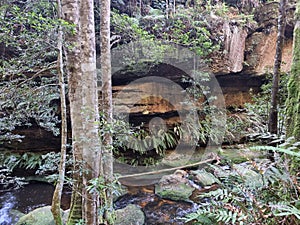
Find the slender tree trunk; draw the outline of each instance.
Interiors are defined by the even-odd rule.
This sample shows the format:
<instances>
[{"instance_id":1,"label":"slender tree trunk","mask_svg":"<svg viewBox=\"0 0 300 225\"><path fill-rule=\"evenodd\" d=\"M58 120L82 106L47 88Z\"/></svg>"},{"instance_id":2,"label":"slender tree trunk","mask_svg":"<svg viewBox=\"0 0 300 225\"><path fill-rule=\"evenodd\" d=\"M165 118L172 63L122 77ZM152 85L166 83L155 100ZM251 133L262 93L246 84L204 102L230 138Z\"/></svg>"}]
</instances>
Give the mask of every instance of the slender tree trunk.
<instances>
[{"instance_id":1,"label":"slender tree trunk","mask_svg":"<svg viewBox=\"0 0 300 225\"><path fill-rule=\"evenodd\" d=\"M113 126L112 125L112 94L111 71L111 62L110 39L110 0L101 0L101 20L100 24L101 44L101 63L102 85L102 101L103 113L109 127ZM112 141L112 136L109 131L104 134L103 143L103 171L106 183L109 184L113 182L113 164ZM105 204L106 211L105 214L105 219L109 224L112 219L113 202L112 190L109 188L106 193L107 198L107 202Z\"/></svg>"},{"instance_id":2,"label":"slender tree trunk","mask_svg":"<svg viewBox=\"0 0 300 225\"><path fill-rule=\"evenodd\" d=\"M59 26L58 37L58 51L57 68L59 80L60 93L61 109L61 156L59 168L59 175L58 179L53 196L51 209L56 225L64 225L62 218L60 206L61 204L61 199L63 188L65 177L66 152L67 140L67 120L66 105L65 86L64 82L63 61L62 47L63 39L63 35L62 28L63 27ZM61 4L60 0L57 0L58 16L60 19L62 14L61 8Z\"/></svg>"},{"instance_id":3,"label":"slender tree trunk","mask_svg":"<svg viewBox=\"0 0 300 225\"><path fill-rule=\"evenodd\" d=\"M280 71L282 59L282 52L284 39L284 35L286 22L286 0L280 0L279 12L278 23L278 31L276 48L275 63L274 61L273 76L272 90L271 99L271 103L269 116L268 129L270 133L277 134L278 132L278 95L279 87L280 75Z\"/></svg>"},{"instance_id":4,"label":"slender tree trunk","mask_svg":"<svg viewBox=\"0 0 300 225\"><path fill-rule=\"evenodd\" d=\"M83 183L84 187L83 192L84 208L83 208L85 223L88 225L94 225L98 224L98 197L96 193L91 193L85 190L90 180L99 177L99 159L100 151L99 122L98 100L97 85L96 62L95 32L94 21L94 5L93 0L82 0L80 7L80 20L81 28L80 32L81 38L81 51L82 91L83 104L82 107L82 114L85 118L82 118L83 130L83 137L82 141L83 147L83 162L84 166L83 177Z\"/></svg>"},{"instance_id":5,"label":"slender tree trunk","mask_svg":"<svg viewBox=\"0 0 300 225\"><path fill-rule=\"evenodd\" d=\"M293 51L293 60L292 64L291 73L288 83L288 96L286 104L287 128L287 137L295 137L297 141L300 141L300 84L300 28L300 1L297 1L296 11L295 14L296 22L294 30Z\"/></svg>"},{"instance_id":6,"label":"slender tree trunk","mask_svg":"<svg viewBox=\"0 0 300 225\"><path fill-rule=\"evenodd\" d=\"M82 93L81 86L82 80L80 46L81 42L79 32L80 28L79 23L79 0L62 0L62 5L63 19L69 23L74 25L73 31L69 31L65 34L66 48L66 65L68 77L68 92L70 104L70 111L72 134L72 145L74 165L73 172L73 186L69 216L67 224L72 225L76 224L82 217L82 177L79 175L82 171L82 165L83 160L82 153L82 144L81 140L82 128L81 110L82 102Z\"/></svg>"}]
</instances>

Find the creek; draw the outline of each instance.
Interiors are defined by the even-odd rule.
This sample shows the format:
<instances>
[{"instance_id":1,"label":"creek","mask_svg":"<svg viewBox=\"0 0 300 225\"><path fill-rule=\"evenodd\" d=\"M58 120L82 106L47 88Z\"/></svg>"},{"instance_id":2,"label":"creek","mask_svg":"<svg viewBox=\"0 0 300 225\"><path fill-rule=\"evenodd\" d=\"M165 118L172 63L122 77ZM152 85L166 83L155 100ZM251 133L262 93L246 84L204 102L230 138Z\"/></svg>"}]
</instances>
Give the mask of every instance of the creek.
<instances>
[{"instance_id":1,"label":"creek","mask_svg":"<svg viewBox=\"0 0 300 225\"><path fill-rule=\"evenodd\" d=\"M0 225L13 225L17 222L18 218L21 212L25 214L37 208L47 205L51 205L52 196L54 189L53 185L45 183L39 182L34 182L25 185L18 189L0 190ZM66 209L69 204L69 192L65 192L62 199L62 208Z\"/></svg>"},{"instance_id":2,"label":"creek","mask_svg":"<svg viewBox=\"0 0 300 225\"><path fill-rule=\"evenodd\" d=\"M154 193L154 186L160 179L163 174L155 174L143 176L126 178L122 178L120 181L127 189L127 193L117 198L114 204L116 210L123 208L129 204L135 204L141 206L146 218L146 225L183 225L184 223L182 219L186 214L197 211L198 206L195 202L175 201L161 198ZM52 196L54 189L53 185L43 182L31 182L18 189L1 190L0 186L0 225L14 225L17 221L16 216L8 212L12 211L15 215L15 210L25 214L35 209L46 205L50 205L52 200ZM115 163L114 170L121 175L121 171L131 174L144 171L137 171L137 168ZM62 209L66 210L69 208L71 192L70 190L65 189L62 198ZM253 157L253 156L248 153L234 149L227 151L227 154L232 153L234 157L230 156L230 158L238 158ZM193 155L192 159L199 162L204 151L201 150ZM27 175L28 177L28 172L23 170L17 174L19 177ZM177 156L173 155L172 160L169 156L170 161L177 161ZM147 166L140 169L149 169ZM171 174L172 172L167 173Z\"/></svg>"},{"instance_id":3,"label":"creek","mask_svg":"<svg viewBox=\"0 0 300 225\"><path fill-rule=\"evenodd\" d=\"M123 208L129 204L135 204L140 206L144 211L146 218L146 225L183 225L184 223L181 218L188 213L196 210L197 206L196 203L179 201L174 201L163 199L153 193L154 191L154 186L138 187L128 187L128 193L118 198L115 202L115 208L118 209ZM15 213L18 211L25 214L37 208L51 204L52 196L54 189L52 185L46 183L34 182L15 190L1 190L0 195L0 225L14 225L18 219ZM62 200L62 208L66 210L69 206L70 196L70 191L65 191Z\"/></svg>"}]
</instances>

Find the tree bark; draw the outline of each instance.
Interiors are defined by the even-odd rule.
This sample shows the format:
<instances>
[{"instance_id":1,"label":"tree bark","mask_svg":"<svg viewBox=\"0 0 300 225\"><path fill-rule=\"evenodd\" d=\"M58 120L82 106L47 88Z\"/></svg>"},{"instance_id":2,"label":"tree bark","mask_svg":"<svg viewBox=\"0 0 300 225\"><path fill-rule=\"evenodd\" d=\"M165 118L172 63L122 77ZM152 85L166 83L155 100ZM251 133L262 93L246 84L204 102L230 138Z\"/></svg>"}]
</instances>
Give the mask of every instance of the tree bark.
<instances>
[{"instance_id":1,"label":"tree bark","mask_svg":"<svg viewBox=\"0 0 300 225\"><path fill-rule=\"evenodd\" d=\"M112 127L112 92L111 69L111 62L110 39L110 0L101 0L101 19L100 24L101 46L101 56L100 60L101 64L102 86L102 106L103 114L105 118L108 127ZM113 182L113 164L112 141L112 135L109 131L104 134L103 141L103 171L105 180L108 185ZM113 199L111 187L107 189L106 196L107 202L105 202L105 208L106 210L104 215L107 222L111 223L112 218L113 206ZM108 128L104 130L109 130Z\"/></svg>"},{"instance_id":2,"label":"tree bark","mask_svg":"<svg viewBox=\"0 0 300 225\"><path fill-rule=\"evenodd\" d=\"M81 60L82 82L81 84L82 88L82 103L81 113L83 117L81 122L83 126L82 140L83 154L83 187L84 185L83 194L84 206L83 210L84 214L83 217L87 225L93 225L98 224L98 198L97 194L86 191L86 187L89 185L89 181L94 178L98 178L99 174L100 149L99 124L98 98L97 87L96 60L95 34L94 19L94 5L93 0L82 0L80 7L80 22L81 28L80 32L81 38Z\"/></svg>"},{"instance_id":3,"label":"tree bark","mask_svg":"<svg viewBox=\"0 0 300 225\"><path fill-rule=\"evenodd\" d=\"M70 211L67 225L73 225L82 219L82 177L80 176L83 159L82 154L82 147L81 134L83 133L82 126L81 108L83 104L82 99L82 90L81 86L82 80L80 47L81 43L80 34L80 27L79 20L80 16L79 11L80 4L79 0L62 0L62 5L63 19L74 26L73 31L69 31L65 34L66 48L66 63L68 82L68 93L70 104L70 111L72 134L72 147L74 164L73 173L73 187L71 201Z\"/></svg>"},{"instance_id":4,"label":"tree bark","mask_svg":"<svg viewBox=\"0 0 300 225\"><path fill-rule=\"evenodd\" d=\"M53 196L52 202L51 209L56 225L64 225L62 218L60 206L61 204L61 199L63 188L65 177L66 152L67 140L67 120L66 105L65 86L64 82L63 61L62 47L63 39L63 35L62 28L63 27L59 26L58 35L58 51L57 68L59 80L60 93L61 109L61 156L59 168L59 175L58 179ZM58 18L62 18L61 4L60 0L57 0L57 4Z\"/></svg>"},{"instance_id":5,"label":"tree bark","mask_svg":"<svg viewBox=\"0 0 300 225\"><path fill-rule=\"evenodd\" d=\"M268 131L273 134L277 134L278 132L278 95L279 87L280 75L280 71L282 59L282 52L284 40L284 35L286 23L286 0L280 0L279 12L278 23L278 32L277 37L276 52L274 65L273 72L272 93L271 94L271 103L269 117L268 127Z\"/></svg>"},{"instance_id":6,"label":"tree bark","mask_svg":"<svg viewBox=\"0 0 300 225\"><path fill-rule=\"evenodd\" d=\"M298 0L297 2L295 16L296 22L294 30L293 51L293 58L291 72L288 83L288 96L286 104L287 127L287 131L286 133L287 137L295 137L297 141L300 141L300 84L300 28L300 3Z\"/></svg>"}]
</instances>

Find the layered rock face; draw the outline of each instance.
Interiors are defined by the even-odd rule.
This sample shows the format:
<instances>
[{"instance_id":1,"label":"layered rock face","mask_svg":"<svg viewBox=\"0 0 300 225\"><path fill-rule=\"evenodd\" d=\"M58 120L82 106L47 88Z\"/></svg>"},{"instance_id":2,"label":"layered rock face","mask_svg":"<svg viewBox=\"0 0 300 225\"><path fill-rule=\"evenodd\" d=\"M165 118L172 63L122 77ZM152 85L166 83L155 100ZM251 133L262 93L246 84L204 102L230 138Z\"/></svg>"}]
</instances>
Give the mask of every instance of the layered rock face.
<instances>
[{"instance_id":1,"label":"layered rock face","mask_svg":"<svg viewBox=\"0 0 300 225\"><path fill-rule=\"evenodd\" d=\"M235 19L235 14L231 18L225 20L219 17L215 17L210 18L211 28L222 41L222 47L220 52L212 57L212 62L210 68L211 73L217 80L222 90L226 106L242 107L247 102L251 102L252 94L259 92L261 86L265 81L265 75L272 72L276 46L278 2L266 4L257 8L252 22L247 25L243 24ZM136 83L122 95L122 98L117 107L123 106L125 107L130 106L130 120L133 124L138 125L142 123L148 123L152 118L157 117L163 118L168 127L180 122L178 115L179 106L162 96L168 95L172 95L173 101L176 102L176 92L170 87L166 89L161 87L161 93L155 96L148 94L154 86L158 86L160 82L156 82ZM113 93L115 98L119 98L118 93L131 83L140 78L151 76L161 77L169 80L177 84L184 89L188 86L182 80L182 76L184 72L174 66L166 64L160 64L155 66L151 65L144 71L122 71L122 73L113 74ZM33 130L21 131L26 136L22 144L14 143L5 145L4 148L9 149L28 150L32 149L41 150L40 146L46 150L59 149L59 137L53 137L52 134L32 128ZM289 19L286 28L286 37L284 45L282 71L287 72L290 70L292 59L293 8L291 5L288 10ZM123 1L113 2L113 4L126 4ZM30 133L34 131L34 135Z\"/></svg>"}]
</instances>

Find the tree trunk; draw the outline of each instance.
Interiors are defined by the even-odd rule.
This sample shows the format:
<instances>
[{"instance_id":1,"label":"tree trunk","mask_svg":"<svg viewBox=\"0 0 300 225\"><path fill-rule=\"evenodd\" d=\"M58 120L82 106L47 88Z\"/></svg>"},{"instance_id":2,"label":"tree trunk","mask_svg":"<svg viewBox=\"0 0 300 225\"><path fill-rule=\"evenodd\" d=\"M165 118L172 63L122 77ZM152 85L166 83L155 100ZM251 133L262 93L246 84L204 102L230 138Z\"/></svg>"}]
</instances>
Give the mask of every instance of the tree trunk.
<instances>
[{"instance_id":1,"label":"tree trunk","mask_svg":"<svg viewBox=\"0 0 300 225\"><path fill-rule=\"evenodd\" d=\"M73 187L71 201L70 211L67 225L75 225L82 217L82 179L80 175L82 169L81 164L83 161L81 135L83 133L82 128L81 110L82 104L82 93L81 86L82 80L80 48L81 41L79 33L80 29L79 22L79 0L62 0L63 19L70 24L74 24L74 31L68 31L65 36L66 46L66 64L68 79L68 92L70 104L70 111L72 134L72 145L74 165L73 178Z\"/></svg>"},{"instance_id":2,"label":"tree trunk","mask_svg":"<svg viewBox=\"0 0 300 225\"><path fill-rule=\"evenodd\" d=\"M286 132L287 137L295 137L297 141L300 141L300 84L300 28L300 3L298 0L297 2L295 16L296 22L294 30L293 53L293 60L292 64L291 73L288 83L288 96L286 104L287 128L287 134Z\"/></svg>"},{"instance_id":3,"label":"tree trunk","mask_svg":"<svg viewBox=\"0 0 300 225\"><path fill-rule=\"evenodd\" d=\"M98 98L97 87L96 60L95 34L94 19L94 7L93 0L82 0L80 7L80 22L81 28L80 32L81 38L81 65L82 77L81 81L82 91L82 98L83 102L81 109L83 117L81 122L83 126L82 140L83 152L83 187L84 185L83 194L84 206L83 210L84 214L83 217L87 225L93 225L98 224L98 198L97 194L86 191L86 187L89 185L89 181L94 178L98 178L99 174L100 149L99 124Z\"/></svg>"},{"instance_id":4,"label":"tree trunk","mask_svg":"<svg viewBox=\"0 0 300 225\"><path fill-rule=\"evenodd\" d=\"M61 204L61 199L63 188L65 177L66 152L67 140L67 124L66 105L65 86L64 82L63 61L62 47L63 39L63 35L62 28L63 27L59 26L58 37L58 51L57 68L59 80L60 93L61 109L61 156L59 168L59 175L58 179L53 196L51 209L56 225L64 225L62 218L60 206ZM60 0L57 0L58 16L60 19L62 14L61 9L61 4Z\"/></svg>"},{"instance_id":5,"label":"tree trunk","mask_svg":"<svg viewBox=\"0 0 300 225\"><path fill-rule=\"evenodd\" d=\"M278 23L278 31L276 48L276 52L274 65L273 72L273 81L272 86L271 103L269 117L268 127L268 131L273 134L277 134L278 132L278 95L279 87L280 75L280 71L282 59L282 52L284 39L284 35L286 22L286 0L280 0L279 12Z\"/></svg>"},{"instance_id":6,"label":"tree trunk","mask_svg":"<svg viewBox=\"0 0 300 225\"><path fill-rule=\"evenodd\" d=\"M102 85L102 100L103 114L108 126L112 128L112 93L111 70L111 62L110 39L110 0L101 0L101 19L100 24L101 46L101 63ZM113 182L113 164L112 141L112 136L109 131L104 134L103 141L103 171L105 180L108 185ZM106 193L107 201L105 204L105 208L106 210L104 215L107 222L111 223L112 218L113 206L113 200L112 191L109 187Z\"/></svg>"}]
</instances>

